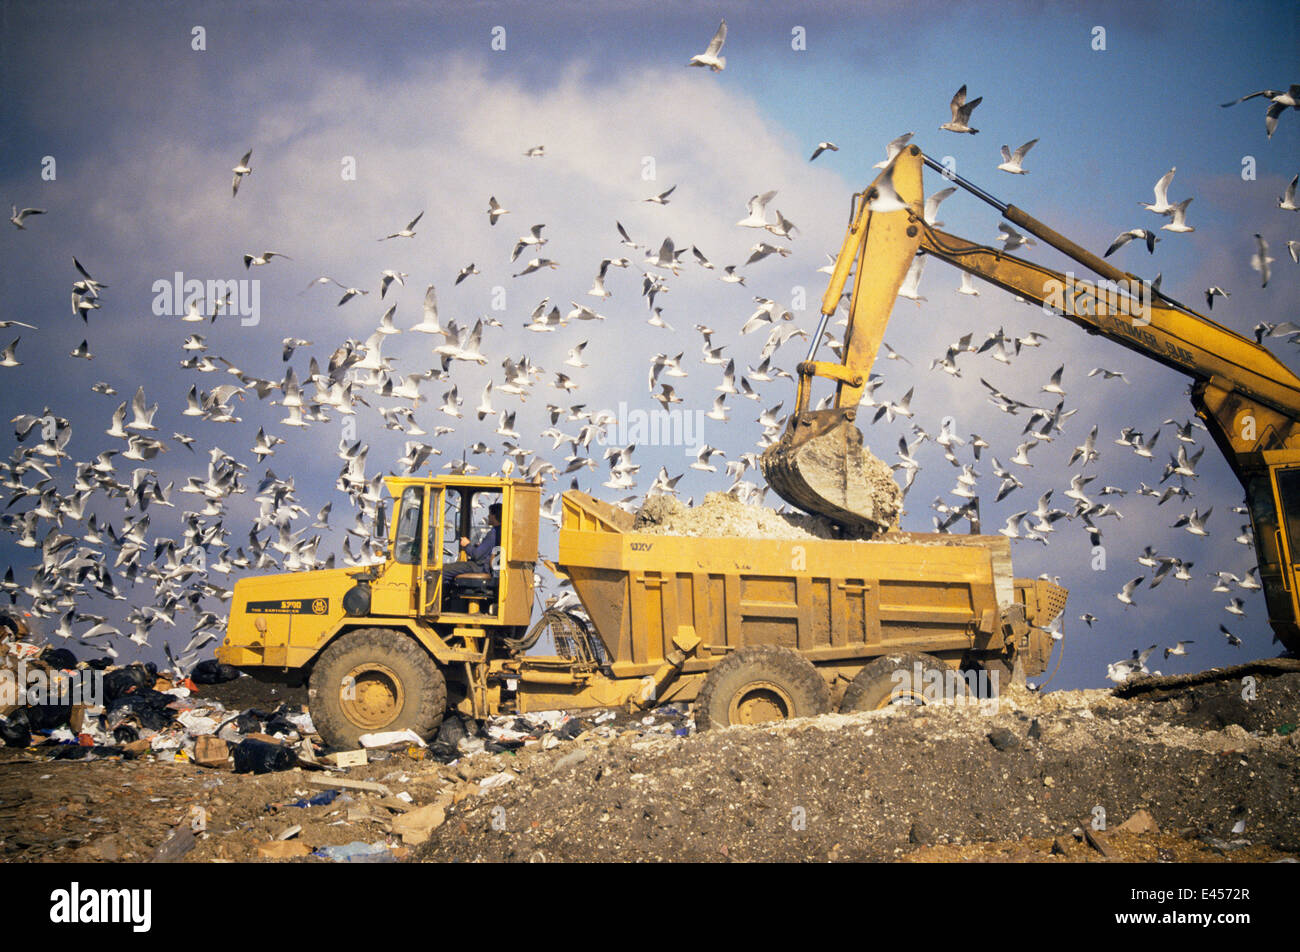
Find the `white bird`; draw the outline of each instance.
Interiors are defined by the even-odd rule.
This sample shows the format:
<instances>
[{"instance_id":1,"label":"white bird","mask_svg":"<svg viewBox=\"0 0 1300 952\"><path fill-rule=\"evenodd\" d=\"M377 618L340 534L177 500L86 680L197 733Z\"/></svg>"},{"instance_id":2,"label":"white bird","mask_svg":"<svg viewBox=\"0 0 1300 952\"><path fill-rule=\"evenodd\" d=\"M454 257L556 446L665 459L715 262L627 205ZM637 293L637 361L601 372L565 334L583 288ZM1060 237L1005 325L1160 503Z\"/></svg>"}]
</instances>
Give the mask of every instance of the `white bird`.
<instances>
[{"instance_id":1,"label":"white bird","mask_svg":"<svg viewBox=\"0 0 1300 952\"><path fill-rule=\"evenodd\" d=\"M489 219L491 225L495 225L501 216L510 212L500 205L494 196L490 196L487 212Z\"/></svg>"},{"instance_id":2,"label":"white bird","mask_svg":"<svg viewBox=\"0 0 1300 952\"><path fill-rule=\"evenodd\" d=\"M410 221L406 227L397 232L377 240L381 241L395 238L410 238L415 236L415 226L423 216L424 212L423 209L415 218Z\"/></svg>"},{"instance_id":3,"label":"white bird","mask_svg":"<svg viewBox=\"0 0 1300 952\"><path fill-rule=\"evenodd\" d=\"M421 322L409 329L414 332L430 334L437 334L447 337L447 332L439 323L436 293L434 284L430 284L427 288L423 304L423 316Z\"/></svg>"},{"instance_id":4,"label":"white bird","mask_svg":"<svg viewBox=\"0 0 1300 952\"><path fill-rule=\"evenodd\" d=\"M707 67L716 72L722 71L726 64L726 57L719 55L726 38L727 30L725 19L723 19L704 52L693 56L686 65L694 67Z\"/></svg>"},{"instance_id":5,"label":"white bird","mask_svg":"<svg viewBox=\"0 0 1300 952\"><path fill-rule=\"evenodd\" d=\"M1175 233L1189 233L1195 231L1195 227L1186 225L1186 216L1187 208L1193 199L1189 197L1173 206L1171 211L1172 221L1161 226L1162 230L1168 230Z\"/></svg>"},{"instance_id":6,"label":"white bird","mask_svg":"<svg viewBox=\"0 0 1300 952\"><path fill-rule=\"evenodd\" d=\"M281 253L270 251L266 251L259 255L244 253L243 259L247 271L254 265L259 266L266 265L273 257L282 257L288 260L294 260L288 256Z\"/></svg>"},{"instance_id":7,"label":"white bird","mask_svg":"<svg viewBox=\"0 0 1300 952\"><path fill-rule=\"evenodd\" d=\"M748 215L743 219L737 222L738 226L761 228L766 228L768 224L765 211L766 206L775 196L777 192L773 190L752 197L748 203Z\"/></svg>"},{"instance_id":8,"label":"white bird","mask_svg":"<svg viewBox=\"0 0 1300 952\"><path fill-rule=\"evenodd\" d=\"M1155 200L1154 204L1138 203L1145 209L1156 214L1167 216L1173 214L1174 208L1168 201L1168 189L1177 168L1173 167L1165 175L1160 178L1153 188Z\"/></svg>"},{"instance_id":9,"label":"white bird","mask_svg":"<svg viewBox=\"0 0 1300 952\"><path fill-rule=\"evenodd\" d=\"M1226 298L1230 296L1230 293L1217 286L1208 287L1205 292L1207 307L1212 310L1215 296L1221 296Z\"/></svg>"},{"instance_id":10,"label":"white bird","mask_svg":"<svg viewBox=\"0 0 1300 952\"><path fill-rule=\"evenodd\" d=\"M914 259L907 272L898 292L898 296L907 298L919 304L927 299L919 294L919 285L926 260L926 256L918 255Z\"/></svg>"},{"instance_id":11,"label":"white bird","mask_svg":"<svg viewBox=\"0 0 1300 952\"><path fill-rule=\"evenodd\" d=\"M1254 236L1256 243L1256 252L1251 256L1250 267L1261 274L1262 282L1261 287L1266 287L1270 278L1271 272L1269 265L1276 260L1268 255L1268 244L1258 232Z\"/></svg>"},{"instance_id":12,"label":"white bird","mask_svg":"<svg viewBox=\"0 0 1300 952\"><path fill-rule=\"evenodd\" d=\"M1004 251L1011 251L1023 245L1032 246L1037 243L1031 238L1021 234L1009 224L1004 222L999 225L998 239L1004 241Z\"/></svg>"},{"instance_id":13,"label":"white bird","mask_svg":"<svg viewBox=\"0 0 1300 952\"><path fill-rule=\"evenodd\" d=\"M0 367L12 368L21 365L21 361L17 360L15 354L17 345L22 338L17 338L0 352Z\"/></svg>"},{"instance_id":14,"label":"white bird","mask_svg":"<svg viewBox=\"0 0 1300 952\"><path fill-rule=\"evenodd\" d=\"M232 183L232 198L236 196L241 183L244 176L250 174L252 170L249 164L251 157L252 149L250 148L239 161L237 165L232 169L234 176Z\"/></svg>"},{"instance_id":15,"label":"white bird","mask_svg":"<svg viewBox=\"0 0 1300 952\"><path fill-rule=\"evenodd\" d=\"M1132 594L1140 584L1144 581L1145 576L1134 579L1124 585L1122 591L1116 594L1116 598L1127 606L1132 606L1136 604L1132 599Z\"/></svg>"},{"instance_id":16,"label":"white bird","mask_svg":"<svg viewBox=\"0 0 1300 952\"><path fill-rule=\"evenodd\" d=\"M1185 646L1195 643L1193 640L1187 640L1185 641L1178 641L1174 647L1166 647L1163 652L1166 659L1171 656L1177 656L1186 655L1186 651Z\"/></svg>"},{"instance_id":17,"label":"white bird","mask_svg":"<svg viewBox=\"0 0 1300 952\"><path fill-rule=\"evenodd\" d=\"M1021 167L1026 154L1039 140L1035 138L1020 146L1013 154L1007 145L1002 145L1001 150L1003 161L997 168L1012 174L1027 174L1026 170Z\"/></svg>"},{"instance_id":18,"label":"white bird","mask_svg":"<svg viewBox=\"0 0 1300 952\"><path fill-rule=\"evenodd\" d=\"M828 141L823 141L819 143L810 157L809 161L815 161L824 151L838 151L839 147L835 143Z\"/></svg>"},{"instance_id":19,"label":"white bird","mask_svg":"<svg viewBox=\"0 0 1300 952\"><path fill-rule=\"evenodd\" d=\"M873 165L873 168L882 169L886 168L894 159L902 149L912 138L914 133L909 132L898 137L890 141L886 146L886 158Z\"/></svg>"},{"instance_id":20,"label":"white bird","mask_svg":"<svg viewBox=\"0 0 1300 952\"><path fill-rule=\"evenodd\" d=\"M1134 228L1119 234L1110 245L1103 257L1107 257L1134 239L1144 239L1148 248L1149 253L1154 253L1154 244L1159 240L1151 230L1140 228Z\"/></svg>"},{"instance_id":21,"label":"white bird","mask_svg":"<svg viewBox=\"0 0 1300 952\"><path fill-rule=\"evenodd\" d=\"M929 196L926 201L923 215L925 223L935 227L942 227L944 223L936 219L939 204L957 191L956 185L939 191Z\"/></svg>"},{"instance_id":22,"label":"white bird","mask_svg":"<svg viewBox=\"0 0 1300 952\"><path fill-rule=\"evenodd\" d=\"M25 230L24 220L28 217L35 215L46 214L46 209L26 208L20 210L15 206L11 206L12 211L10 220L18 229Z\"/></svg>"},{"instance_id":23,"label":"white bird","mask_svg":"<svg viewBox=\"0 0 1300 952\"><path fill-rule=\"evenodd\" d=\"M699 448L697 453L696 462L690 464L691 468L709 472L717 472L717 467L709 463L709 459L714 455L724 456L726 455L723 451L705 444Z\"/></svg>"},{"instance_id":24,"label":"white bird","mask_svg":"<svg viewBox=\"0 0 1300 952\"><path fill-rule=\"evenodd\" d=\"M960 133L976 134L980 130L969 127L969 122L972 112L982 101L982 96L968 102L966 102L967 88L964 83L954 95L950 103L950 108L952 116L951 120L941 125L939 129Z\"/></svg>"},{"instance_id":25,"label":"white bird","mask_svg":"<svg viewBox=\"0 0 1300 952\"><path fill-rule=\"evenodd\" d=\"M1270 139L1275 131L1279 117L1287 108L1300 109L1300 84L1291 84L1287 90L1279 90L1267 89L1248 94L1234 101L1220 104L1225 108L1256 97L1265 97L1271 101L1265 115L1266 132Z\"/></svg>"},{"instance_id":26,"label":"white bird","mask_svg":"<svg viewBox=\"0 0 1300 952\"><path fill-rule=\"evenodd\" d=\"M522 154L526 157L545 157L545 145L540 145L527 150Z\"/></svg>"},{"instance_id":27,"label":"white bird","mask_svg":"<svg viewBox=\"0 0 1300 952\"><path fill-rule=\"evenodd\" d=\"M1300 173L1291 180L1284 193L1279 199L1278 207L1283 210L1296 211L1300 211L1300 206L1296 206L1296 200L1297 184L1300 183Z\"/></svg>"},{"instance_id":28,"label":"white bird","mask_svg":"<svg viewBox=\"0 0 1300 952\"><path fill-rule=\"evenodd\" d=\"M677 186L675 185L667 190L649 198L643 200L644 202L665 205L669 204L668 196L671 195Z\"/></svg>"}]
</instances>

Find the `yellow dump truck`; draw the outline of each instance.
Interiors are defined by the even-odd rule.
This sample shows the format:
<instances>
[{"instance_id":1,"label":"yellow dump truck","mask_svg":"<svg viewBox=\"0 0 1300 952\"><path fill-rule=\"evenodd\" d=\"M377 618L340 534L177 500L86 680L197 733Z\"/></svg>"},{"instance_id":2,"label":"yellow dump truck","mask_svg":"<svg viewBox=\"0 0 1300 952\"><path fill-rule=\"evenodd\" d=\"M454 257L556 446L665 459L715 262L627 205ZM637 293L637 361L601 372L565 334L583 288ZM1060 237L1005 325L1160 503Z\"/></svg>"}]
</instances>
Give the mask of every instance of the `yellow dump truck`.
<instances>
[{"instance_id":1,"label":"yellow dump truck","mask_svg":"<svg viewBox=\"0 0 1300 952\"><path fill-rule=\"evenodd\" d=\"M1053 641L1046 628L1064 608L1066 591L1048 581L1013 579L1007 538L893 532L873 541L701 538L637 532L633 515L577 491L564 493L558 559L549 566L570 580L586 614L534 608L540 486L508 477L388 478L395 501L387 559L372 566L252 577L237 581L219 659L266 680L308 681L313 719L327 742L353 746L364 733L409 728L431 737L449 709L478 717L500 713L695 702L697 726L753 722L880 706L904 698L924 700L923 685L961 685L952 671L1038 674L1045 668ZM478 535L489 503L502 505L499 552L480 570L443 578L463 539ZM528 654L548 631L557 649L553 657Z\"/></svg>"}]
</instances>

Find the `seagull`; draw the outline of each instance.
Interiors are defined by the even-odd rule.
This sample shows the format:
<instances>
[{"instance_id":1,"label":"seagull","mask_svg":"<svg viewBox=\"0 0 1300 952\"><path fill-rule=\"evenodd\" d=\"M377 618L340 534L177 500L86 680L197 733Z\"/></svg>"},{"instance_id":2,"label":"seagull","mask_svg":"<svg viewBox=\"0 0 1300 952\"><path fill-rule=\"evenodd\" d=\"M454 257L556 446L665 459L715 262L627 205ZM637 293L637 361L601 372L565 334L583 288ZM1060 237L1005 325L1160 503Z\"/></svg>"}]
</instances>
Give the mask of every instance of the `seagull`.
<instances>
[{"instance_id":1,"label":"seagull","mask_svg":"<svg viewBox=\"0 0 1300 952\"><path fill-rule=\"evenodd\" d=\"M1207 307L1212 310L1214 298L1217 296L1229 297L1230 293L1217 286L1213 286L1205 290Z\"/></svg>"},{"instance_id":2,"label":"seagull","mask_svg":"<svg viewBox=\"0 0 1300 952\"><path fill-rule=\"evenodd\" d=\"M1224 626L1220 623L1219 630L1226 638L1230 646L1239 647L1242 643L1241 639L1232 633Z\"/></svg>"},{"instance_id":3,"label":"seagull","mask_svg":"<svg viewBox=\"0 0 1300 952\"><path fill-rule=\"evenodd\" d=\"M46 209L26 208L20 210L15 206L11 206L12 211L10 220L19 230L26 230L23 221L28 217L33 215L46 214Z\"/></svg>"},{"instance_id":4,"label":"seagull","mask_svg":"<svg viewBox=\"0 0 1300 952\"><path fill-rule=\"evenodd\" d=\"M957 191L956 187L952 186L935 193L928 197L926 201L923 215L925 223L934 227L942 227L944 223L936 219L939 204Z\"/></svg>"},{"instance_id":5,"label":"seagull","mask_svg":"<svg viewBox=\"0 0 1300 952\"><path fill-rule=\"evenodd\" d=\"M539 246L546 244L548 240L541 237L541 230L545 227L545 224L538 224L531 227L529 234L518 238L510 259L513 263L518 258L524 247L531 245L535 245Z\"/></svg>"},{"instance_id":6,"label":"seagull","mask_svg":"<svg viewBox=\"0 0 1300 952\"><path fill-rule=\"evenodd\" d=\"M1122 591L1116 594L1116 597L1119 601L1127 606L1132 606L1136 604L1132 599L1132 595L1135 590L1146 578L1143 576L1134 579L1124 585Z\"/></svg>"},{"instance_id":7,"label":"seagull","mask_svg":"<svg viewBox=\"0 0 1300 952\"><path fill-rule=\"evenodd\" d=\"M972 111L983 101L981 96L969 102L966 102L967 88L964 83L954 95L950 103L952 117L951 121L943 123L939 129L960 133L976 134L980 130L972 128L968 125Z\"/></svg>"},{"instance_id":8,"label":"seagull","mask_svg":"<svg viewBox=\"0 0 1300 952\"><path fill-rule=\"evenodd\" d=\"M1083 621L1091 628L1093 624L1098 618L1090 613L1084 613L1079 615L1079 619Z\"/></svg>"},{"instance_id":9,"label":"seagull","mask_svg":"<svg viewBox=\"0 0 1300 952\"><path fill-rule=\"evenodd\" d=\"M439 323L436 293L434 284L430 284L426 291L423 306L423 320L409 330L416 332L430 334L439 334L446 337L447 333Z\"/></svg>"},{"instance_id":10,"label":"seagull","mask_svg":"<svg viewBox=\"0 0 1300 952\"><path fill-rule=\"evenodd\" d=\"M457 285L462 282L465 278L472 275L476 275L481 273L472 261L470 264L460 270L454 284Z\"/></svg>"},{"instance_id":11,"label":"seagull","mask_svg":"<svg viewBox=\"0 0 1300 952\"><path fill-rule=\"evenodd\" d=\"M1195 231L1194 227L1186 225L1185 219L1188 206L1193 199L1187 198L1173 206L1171 211L1172 219L1170 223L1161 226L1162 230L1168 230L1175 233L1189 233Z\"/></svg>"},{"instance_id":12,"label":"seagull","mask_svg":"<svg viewBox=\"0 0 1300 952\"><path fill-rule=\"evenodd\" d=\"M404 278L410 275L406 273L392 270L385 270L381 272L381 299L385 296L388 289L394 281L404 287Z\"/></svg>"},{"instance_id":13,"label":"seagull","mask_svg":"<svg viewBox=\"0 0 1300 952\"><path fill-rule=\"evenodd\" d=\"M1031 238L1021 234L1009 224L1004 222L999 225L998 239L1004 240L1004 251L1011 251L1023 245L1033 246L1037 243Z\"/></svg>"},{"instance_id":14,"label":"seagull","mask_svg":"<svg viewBox=\"0 0 1300 952\"><path fill-rule=\"evenodd\" d=\"M904 146L906 146L915 133L908 132L890 141L887 145L886 149L887 153L885 159L873 165L873 168L884 169L891 163Z\"/></svg>"},{"instance_id":15,"label":"seagull","mask_svg":"<svg viewBox=\"0 0 1300 952\"><path fill-rule=\"evenodd\" d=\"M1013 154L1006 144L1001 147L1003 162L996 168L1012 174L1028 174L1022 167L1022 163L1027 153L1039 140L1035 138L1020 146Z\"/></svg>"},{"instance_id":16,"label":"seagull","mask_svg":"<svg viewBox=\"0 0 1300 952\"><path fill-rule=\"evenodd\" d=\"M1195 643L1192 639L1185 641L1178 641L1174 647L1165 647L1163 654L1166 659L1173 655L1187 655L1185 646Z\"/></svg>"},{"instance_id":17,"label":"seagull","mask_svg":"<svg viewBox=\"0 0 1300 952\"><path fill-rule=\"evenodd\" d=\"M251 173L252 170L249 164L251 157L252 149L250 148L239 161L237 165L232 169L234 176L232 183L232 198L236 196L243 177Z\"/></svg>"},{"instance_id":18,"label":"seagull","mask_svg":"<svg viewBox=\"0 0 1300 952\"><path fill-rule=\"evenodd\" d=\"M526 157L545 157L545 149L544 145L538 145L540 146L533 147L522 153Z\"/></svg>"},{"instance_id":19,"label":"seagull","mask_svg":"<svg viewBox=\"0 0 1300 952\"><path fill-rule=\"evenodd\" d=\"M243 254L243 259L247 271L254 265L259 266L265 265L274 257L282 257L288 260L294 260L288 256L281 253L270 251L265 251L260 256L248 253Z\"/></svg>"},{"instance_id":20,"label":"seagull","mask_svg":"<svg viewBox=\"0 0 1300 952\"><path fill-rule=\"evenodd\" d=\"M1255 92L1244 96L1237 100L1220 104L1225 108L1256 97L1264 97L1270 99L1270 104L1266 112L1265 121L1267 135L1271 139L1277 125L1278 118L1287 108L1300 109L1300 84L1291 84L1286 91L1268 89Z\"/></svg>"},{"instance_id":21,"label":"seagull","mask_svg":"<svg viewBox=\"0 0 1300 952\"><path fill-rule=\"evenodd\" d=\"M674 191L677 186L675 185L667 190L657 195L643 200L644 202L665 205L669 204L668 196Z\"/></svg>"},{"instance_id":22,"label":"seagull","mask_svg":"<svg viewBox=\"0 0 1300 952\"><path fill-rule=\"evenodd\" d=\"M1254 237L1257 245L1256 252L1251 256L1250 267L1261 274L1262 280L1261 288L1267 286L1271 272L1269 265L1276 260L1268 255L1268 244L1258 232Z\"/></svg>"},{"instance_id":23,"label":"seagull","mask_svg":"<svg viewBox=\"0 0 1300 952\"><path fill-rule=\"evenodd\" d=\"M1147 659L1157 646L1153 645L1141 653L1134 649L1131 658L1108 665L1107 678L1117 683L1121 683L1126 680L1137 675L1145 675L1150 673L1146 666Z\"/></svg>"},{"instance_id":24,"label":"seagull","mask_svg":"<svg viewBox=\"0 0 1300 952\"><path fill-rule=\"evenodd\" d=\"M824 151L838 151L839 147L835 143L828 141L821 141L816 147L809 160L810 162L816 160Z\"/></svg>"},{"instance_id":25,"label":"seagull","mask_svg":"<svg viewBox=\"0 0 1300 952\"><path fill-rule=\"evenodd\" d=\"M22 338L17 338L0 352L0 367L12 368L21 365L21 361L17 360L15 355L16 347Z\"/></svg>"},{"instance_id":26,"label":"seagull","mask_svg":"<svg viewBox=\"0 0 1300 952\"><path fill-rule=\"evenodd\" d=\"M1173 214L1175 208L1168 201L1167 195L1169 186L1176 171L1176 167L1173 167L1163 176L1158 181L1153 188L1155 200L1155 204L1138 203L1145 209L1156 214L1167 216Z\"/></svg>"},{"instance_id":27,"label":"seagull","mask_svg":"<svg viewBox=\"0 0 1300 952\"><path fill-rule=\"evenodd\" d=\"M1297 185L1300 181L1300 173L1291 180L1284 193L1279 199L1278 207L1283 210L1296 211L1300 211L1300 206L1297 206L1295 201L1296 197Z\"/></svg>"},{"instance_id":28,"label":"seagull","mask_svg":"<svg viewBox=\"0 0 1300 952\"><path fill-rule=\"evenodd\" d=\"M501 216L509 213L509 210L502 207L493 195L489 199L489 205L487 211L489 217L490 225L495 225Z\"/></svg>"},{"instance_id":29,"label":"seagull","mask_svg":"<svg viewBox=\"0 0 1300 952\"><path fill-rule=\"evenodd\" d=\"M1154 244L1159 240L1151 230L1140 228L1133 228L1118 235L1104 254L1104 257L1108 257L1113 253L1134 239L1141 239L1145 240L1149 253L1154 253Z\"/></svg>"},{"instance_id":30,"label":"seagull","mask_svg":"<svg viewBox=\"0 0 1300 952\"><path fill-rule=\"evenodd\" d=\"M411 220L405 228L378 240L381 241L396 238L410 238L415 236L414 228L423 216L424 212L423 209L415 218Z\"/></svg>"},{"instance_id":31,"label":"seagull","mask_svg":"<svg viewBox=\"0 0 1300 952\"><path fill-rule=\"evenodd\" d=\"M768 224L766 220L765 207L778 193L774 190L751 197L748 203L748 213L747 217L737 222L737 226L762 228L766 228Z\"/></svg>"},{"instance_id":32,"label":"seagull","mask_svg":"<svg viewBox=\"0 0 1300 952\"><path fill-rule=\"evenodd\" d=\"M726 38L727 30L725 19L723 19L705 51L692 57L686 65L696 67L707 67L716 72L722 71L726 65L726 58L719 55Z\"/></svg>"}]
</instances>

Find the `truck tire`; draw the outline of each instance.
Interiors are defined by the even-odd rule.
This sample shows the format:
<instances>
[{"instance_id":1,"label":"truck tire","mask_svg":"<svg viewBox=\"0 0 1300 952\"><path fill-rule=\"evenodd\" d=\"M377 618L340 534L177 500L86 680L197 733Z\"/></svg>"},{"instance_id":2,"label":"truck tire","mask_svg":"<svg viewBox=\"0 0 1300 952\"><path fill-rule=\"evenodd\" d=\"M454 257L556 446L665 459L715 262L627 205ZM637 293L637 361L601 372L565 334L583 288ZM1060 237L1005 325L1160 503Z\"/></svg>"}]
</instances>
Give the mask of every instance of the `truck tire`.
<instances>
[{"instance_id":1,"label":"truck tire","mask_svg":"<svg viewBox=\"0 0 1300 952\"><path fill-rule=\"evenodd\" d=\"M742 648L720 661L708 675L695 703L695 722L698 730L737 724L747 724L824 714L831 708L829 687L810 661L789 649L777 646L752 646Z\"/></svg>"},{"instance_id":2,"label":"truck tire","mask_svg":"<svg viewBox=\"0 0 1300 952\"><path fill-rule=\"evenodd\" d=\"M309 684L309 703L312 720L324 740L332 747L356 748L362 734L410 728L426 740L435 736L446 710L446 682L443 674L421 645L404 632L389 629L371 628L351 631L335 639L322 651L311 673Z\"/></svg>"},{"instance_id":3,"label":"truck tire","mask_svg":"<svg viewBox=\"0 0 1300 952\"><path fill-rule=\"evenodd\" d=\"M893 703L926 704L923 692L936 674L940 679L939 684L946 684L949 668L934 656L918 652L903 652L879 657L861 670L854 678L846 690L840 706L840 713L848 713L883 709ZM965 682L958 677L956 683L961 695L965 695ZM916 678L919 664L920 680Z\"/></svg>"}]
</instances>

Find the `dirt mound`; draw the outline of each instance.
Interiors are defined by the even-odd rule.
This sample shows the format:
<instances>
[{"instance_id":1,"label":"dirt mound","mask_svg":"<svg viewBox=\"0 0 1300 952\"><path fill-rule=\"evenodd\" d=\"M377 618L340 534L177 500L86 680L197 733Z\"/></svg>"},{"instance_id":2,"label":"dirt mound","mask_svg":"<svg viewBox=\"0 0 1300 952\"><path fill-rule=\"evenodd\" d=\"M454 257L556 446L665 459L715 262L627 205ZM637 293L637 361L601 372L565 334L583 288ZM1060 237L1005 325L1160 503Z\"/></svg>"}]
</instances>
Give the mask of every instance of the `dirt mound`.
<instances>
[{"instance_id":1,"label":"dirt mound","mask_svg":"<svg viewBox=\"0 0 1300 952\"><path fill-rule=\"evenodd\" d=\"M256 859L279 836L301 852L364 842L395 860L635 860L1202 861L1267 861L1300 856L1300 789L1295 782L1300 736L1300 672L1259 677L1245 706L1231 705L1206 683L1123 699L1108 691L1031 692L1011 689L995 703L911 707L692 733L689 713L677 704L644 714L582 712L577 718L539 714L501 720L460 747L463 756L451 764L433 760L434 748L373 750L368 764L334 772L300 770L252 776L198 765L170 750L133 759L51 760L48 749L0 749L0 858L9 861L144 861L200 818L205 827L177 857L186 862ZM401 835L413 825L429 833L423 844ZM281 697L248 699L268 708Z\"/></svg>"},{"instance_id":2,"label":"dirt mound","mask_svg":"<svg viewBox=\"0 0 1300 952\"><path fill-rule=\"evenodd\" d=\"M634 531L653 534L699 537L733 537L795 540L802 539L843 539L841 531L830 521L816 516L794 513L782 513L759 506L747 504L724 492L706 494L701 505L690 507L674 497L659 495L649 496L636 516Z\"/></svg>"}]
</instances>

